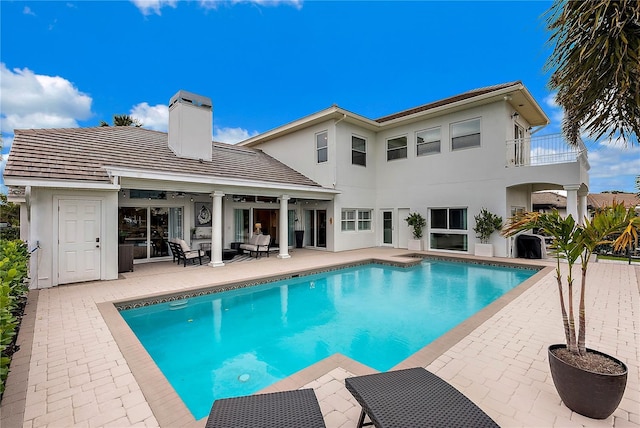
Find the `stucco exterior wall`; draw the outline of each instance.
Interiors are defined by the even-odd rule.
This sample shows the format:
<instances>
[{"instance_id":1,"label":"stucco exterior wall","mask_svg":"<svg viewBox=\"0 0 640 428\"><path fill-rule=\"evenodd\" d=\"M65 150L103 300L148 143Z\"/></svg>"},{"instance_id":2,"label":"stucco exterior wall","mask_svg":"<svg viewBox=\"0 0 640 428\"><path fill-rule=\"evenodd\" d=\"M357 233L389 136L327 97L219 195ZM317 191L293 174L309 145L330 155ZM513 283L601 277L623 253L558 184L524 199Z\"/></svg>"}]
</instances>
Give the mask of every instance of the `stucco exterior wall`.
<instances>
[{"instance_id":1,"label":"stucco exterior wall","mask_svg":"<svg viewBox=\"0 0 640 428\"><path fill-rule=\"evenodd\" d=\"M116 191L96 191L69 189L32 189L30 198L31 218L29 226L29 248L39 247L32 255L30 264L32 283L31 288L47 288L58 284L58 235L59 231L58 220L58 201L65 199L101 200L100 280L118 279L118 234L117 230L118 208L118 197Z\"/></svg>"},{"instance_id":2,"label":"stucco exterior wall","mask_svg":"<svg viewBox=\"0 0 640 428\"><path fill-rule=\"evenodd\" d=\"M382 245L382 210L388 210L393 212L393 246L406 248L407 228L404 217L408 211L421 213L429 221L430 208L467 208L468 252L472 253L476 242L473 218L483 207L506 219L509 215L506 189L518 172L506 168L506 141L513 138L514 121L527 130L529 124L520 118L511 118L513 110L506 102L497 102L375 132L345 121L330 121L260 144L261 149L325 186L334 187L341 192L333 201L333 238L328 231L327 240L334 239L332 250L338 251ZM451 123L480 118L481 134L481 147L451 150ZM372 209L372 230L341 232L341 214L343 209ZM416 155L416 132L440 126L440 153L423 156ZM387 139L400 136L407 136L407 158L387 161ZM367 160L366 167L351 164L351 138L353 134L366 140ZM329 162L318 164L315 157L315 134L325 130L329 133ZM497 256L507 256L508 247L503 238L496 233L491 238ZM528 190L523 187L511 191L513 198L525 198ZM424 232L425 248L429 248L429 223Z\"/></svg>"},{"instance_id":3,"label":"stucco exterior wall","mask_svg":"<svg viewBox=\"0 0 640 428\"><path fill-rule=\"evenodd\" d=\"M336 145L334 121L330 120L304 129L264 143L256 147L308 177L324 187L332 187L336 180ZM324 131L328 131L328 162L318 163L316 156L316 146L315 135Z\"/></svg>"}]
</instances>

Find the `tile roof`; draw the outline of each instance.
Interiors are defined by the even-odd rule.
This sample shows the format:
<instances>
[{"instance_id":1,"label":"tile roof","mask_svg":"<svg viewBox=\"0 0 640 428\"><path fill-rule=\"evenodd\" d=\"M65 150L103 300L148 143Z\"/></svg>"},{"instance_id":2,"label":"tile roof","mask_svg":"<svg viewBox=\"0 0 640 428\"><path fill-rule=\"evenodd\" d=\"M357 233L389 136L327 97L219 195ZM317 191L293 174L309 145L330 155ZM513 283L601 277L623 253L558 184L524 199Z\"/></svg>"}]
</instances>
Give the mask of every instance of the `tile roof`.
<instances>
[{"instance_id":1,"label":"tile roof","mask_svg":"<svg viewBox=\"0 0 640 428\"><path fill-rule=\"evenodd\" d=\"M521 80L477 89L476 89L454 96L426 104L376 119L374 120L379 123L383 123L391 120L421 112L449 104L486 94L516 85L522 84Z\"/></svg>"},{"instance_id":2,"label":"tile roof","mask_svg":"<svg viewBox=\"0 0 640 428\"><path fill-rule=\"evenodd\" d=\"M318 187L322 187L307 177L259 150L227 144L212 142L212 161L202 161L178 157L168 148L168 134L142 128L121 126L113 127L15 130L15 136L4 173L5 177L21 177L35 179L48 179L106 183L110 182L105 166L142 169L170 173L180 173L232 179L246 179L255 181Z\"/></svg>"},{"instance_id":3,"label":"tile roof","mask_svg":"<svg viewBox=\"0 0 640 428\"><path fill-rule=\"evenodd\" d=\"M561 195L554 192L537 192L532 194L532 203L534 207L541 205L558 208L566 208L567 205L566 200L566 196Z\"/></svg>"},{"instance_id":4,"label":"tile roof","mask_svg":"<svg viewBox=\"0 0 640 428\"><path fill-rule=\"evenodd\" d=\"M588 206L595 208L600 207L611 206L614 202L619 203L623 203L626 208L640 206L640 197L632 193L600 193L596 194L588 194L587 201Z\"/></svg>"}]
</instances>

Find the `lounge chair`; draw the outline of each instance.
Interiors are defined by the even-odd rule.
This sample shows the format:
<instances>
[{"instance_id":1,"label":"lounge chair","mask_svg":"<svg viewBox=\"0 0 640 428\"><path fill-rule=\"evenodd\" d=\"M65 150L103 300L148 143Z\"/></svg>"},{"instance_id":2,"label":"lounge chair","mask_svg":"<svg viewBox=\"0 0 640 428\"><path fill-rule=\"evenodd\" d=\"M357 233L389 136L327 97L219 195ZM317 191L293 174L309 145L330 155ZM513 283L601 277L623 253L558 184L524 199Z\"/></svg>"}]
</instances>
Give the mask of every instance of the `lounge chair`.
<instances>
[{"instance_id":1,"label":"lounge chair","mask_svg":"<svg viewBox=\"0 0 640 428\"><path fill-rule=\"evenodd\" d=\"M172 242L171 247L172 252L174 256L174 260L177 258L178 265L182 260L185 268L188 261L190 259L195 266L196 257L199 261L200 265L202 265L202 251L198 249L199 250L193 250L188 246L184 240L179 239Z\"/></svg>"},{"instance_id":2,"label":"lounge chair","mask_svg":"<svg viewBox=\"0 0 640 428\"><path fill-rule=\"evenodd\" d=\"M264 254L266 253L269 257L269 247L271 239L271 235L266 235L256 234L250 238L249 242L245 244L241 244L239 248L244 251L248 251L251 257L254 252L257 259L260 254Z\"/></svg>"},{"instance_id":3,"label":"lounge chair","mask_svg":"<svg viewBox=\"0 0 640 428\"><path fill-rule=\"evenodd\" d=\"M395 427L499 427L496 423L476 405L451 385L434 374L420 367L355 377L345 379L345 386L363 407L357 427L372 425L378 428ZM370 423L364 423L365 415L371 419Z\"/></svg>"},{"instance_id":4,"label":"lounge chair","mask_svg":"<svg viewBox=\"0 0 640 428\"><path fill-rule=\"evenodd\" d=\"M303 428L326 428L318 402L313 389L296 390L263 394L215 400L206 424L206 428Z\"/></svg>"},{"instance_id":5,"label":"lounge chair","mask_svg":"<svg viewBox=\"0 0 640 428\"><path fill-rule=\"evenodd\" d=\"M179 257L178 250L174 247L178 244L176 242L177 240L172 238L172 239L169 240L168 243L173 259L172 261L175 262L180 260Z\"/></svg>"}]
</instances>

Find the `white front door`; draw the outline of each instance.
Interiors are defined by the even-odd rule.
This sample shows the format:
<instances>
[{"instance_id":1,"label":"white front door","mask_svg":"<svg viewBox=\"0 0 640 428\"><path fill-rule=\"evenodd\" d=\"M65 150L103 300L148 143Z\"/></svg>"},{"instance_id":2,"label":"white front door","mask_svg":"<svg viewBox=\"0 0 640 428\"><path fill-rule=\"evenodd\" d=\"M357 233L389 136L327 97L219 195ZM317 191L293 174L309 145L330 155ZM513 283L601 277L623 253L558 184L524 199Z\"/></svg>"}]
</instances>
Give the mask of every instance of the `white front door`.
<instances>
[{"instance_id":1,"label":"white front door","mask_svg":"<svg viewBox=\"0 0 640 428\"><path fill-rule=\"evenodd\" d=\"M100 279L101 241L101 201L93 200L59 200L59 224L58 271L60 284L96 280Z\"/></svg>"}]
</instances>

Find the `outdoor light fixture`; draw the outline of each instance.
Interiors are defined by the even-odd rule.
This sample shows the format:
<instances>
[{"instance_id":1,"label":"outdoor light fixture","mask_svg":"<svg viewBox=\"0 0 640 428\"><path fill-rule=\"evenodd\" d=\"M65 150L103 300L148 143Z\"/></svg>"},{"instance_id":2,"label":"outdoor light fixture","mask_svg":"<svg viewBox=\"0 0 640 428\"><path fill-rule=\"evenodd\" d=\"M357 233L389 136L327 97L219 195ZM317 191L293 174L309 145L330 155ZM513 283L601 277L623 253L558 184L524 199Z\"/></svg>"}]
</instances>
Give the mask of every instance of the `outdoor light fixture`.
<instances>
[{"instance_id":1,"label":"outdoor light fixture","mask_svg":"<svg viewBox=\"0 0 640 428\"><path fill-rule=\"evenodd\" d=\"M511 115L512 118L516 118L519 117L519 113L517 111L515 112Z\"/></svg>"}]
</instances>

